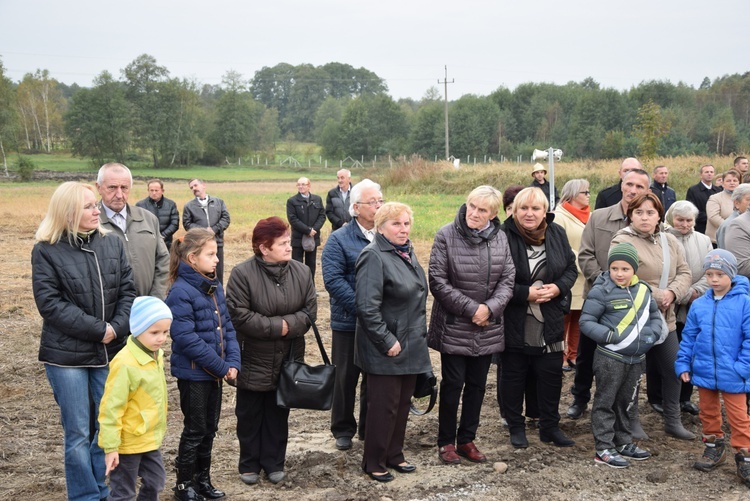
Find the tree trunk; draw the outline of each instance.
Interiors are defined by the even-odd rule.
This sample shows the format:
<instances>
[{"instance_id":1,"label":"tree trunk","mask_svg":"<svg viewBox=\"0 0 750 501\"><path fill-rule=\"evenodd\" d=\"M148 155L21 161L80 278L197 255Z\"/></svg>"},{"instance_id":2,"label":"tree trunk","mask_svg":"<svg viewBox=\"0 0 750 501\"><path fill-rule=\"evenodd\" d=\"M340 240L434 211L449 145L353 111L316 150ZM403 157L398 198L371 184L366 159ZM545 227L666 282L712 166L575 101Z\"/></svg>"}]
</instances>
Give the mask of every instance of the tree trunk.
<instances>
[{"instance_id":1,"label":"tree trunk","mask_svg":"<svg viewBox=\"0 0 750 501\"><path fill-rule=\"evenodd\" d=\"M9 177L9 173L7 164L7 160L3 145L2 140L0 140L0 152L2 153L4 170L5 177Z\"/></svg>"}]
</instances>

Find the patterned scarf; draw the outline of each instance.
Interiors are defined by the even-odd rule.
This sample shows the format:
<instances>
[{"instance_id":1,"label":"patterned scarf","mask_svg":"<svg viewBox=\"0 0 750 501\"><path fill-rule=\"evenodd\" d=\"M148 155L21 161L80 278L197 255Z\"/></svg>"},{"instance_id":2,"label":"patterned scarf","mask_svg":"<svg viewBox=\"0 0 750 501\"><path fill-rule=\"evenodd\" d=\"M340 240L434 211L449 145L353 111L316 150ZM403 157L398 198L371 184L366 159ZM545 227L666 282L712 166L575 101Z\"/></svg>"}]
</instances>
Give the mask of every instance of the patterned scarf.
<instances>
[{"instance_id":1,"label":"patterned scarf","mask_svg":"<svg viewBox=\"0 0 750 501\"><path fill-rule=\"evenodd\" d=\"M524 241L528 245L534 245L538 246L542 245L544 241L547 224L546 218L544 218L538 227L533 230L529 230L523 227L517 219L514 216L512 219L516 226Z\"/></svg>"}]
</instances>

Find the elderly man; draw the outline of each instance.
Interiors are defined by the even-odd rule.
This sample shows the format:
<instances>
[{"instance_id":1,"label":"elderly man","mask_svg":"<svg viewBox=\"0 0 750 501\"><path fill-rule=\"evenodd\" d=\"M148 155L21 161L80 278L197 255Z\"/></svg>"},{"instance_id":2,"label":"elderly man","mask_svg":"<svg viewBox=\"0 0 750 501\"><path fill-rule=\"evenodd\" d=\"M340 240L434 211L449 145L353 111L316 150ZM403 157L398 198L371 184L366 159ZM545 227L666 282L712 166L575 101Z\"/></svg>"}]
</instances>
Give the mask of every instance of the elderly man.
<instances>
[{"instance_id":1,"label":"elderly man","mask_svg":"<svg viewBox=\"0 0 750 501\"><path fill-rule=\"evenodd\" d=\"M147 210L156 216L159 221L160 231L166 245L170 250L173 235L179 228L179 214L175 202L165 197L163 182L159 179L152 179L148 181L148 196L135 204L137 206Z\"/></svg>"},{"instance_id":2,"label":"elderly man","mask_svg":"<svg viewBox=\"0 0 750 501\"><path fill-rule=\"evenodd\" d=\"M725 236L727 228L732 221L740 215L745 213L750 206L750 184L746 183L738 185L732 193L731 199L733 203L734 210L720 226L716 233L717 246L722 249L727 249Z\"/></svg>"},{"instance_id":3,"label":"elderly man","mask_svg":"<svg viewBox=\"0 0 750 501\"><path fill-rule=\"evenodd\" d=\"M738 273L750 278L750 211L746 210L730 222L726 229L724 236L725 248L736 257L738 266Z\"/></svg>"},{"instance_id":4,"label":"elderly man","mask_svg":"<svg viewBox=\"0 0 750 501\"><path fill-rule=\"evenodd\" d=\"M715 169L712 165L708 164L702 166L700 170L700 181L695 185L688 188L686 195L686 200L691 202L698 208L699 212L696 221L694 230L704 234L706 233L707 219L706 205L709 198L713 195L722 191L721 188L712 184L715 173Z\"/></svg>"},{"instance_id":5,"label":"elderly man","mask_svg":"<svg viewBox=\"0 0 750 501\"><path fill-rule=\"evenodd\" d=\"M649 174L641 169L633 169L624 174L621 185L621 200L617 204L610 207L595 210L591 215L583 231L578 257L579 266L585 279L583 296L586 297L594 282L601 272L608 269L607 263L609 250L612 238L616 232L628 225L628 221L625 215L629 204L637 195L646 192L650 184ZM591 388L593 380L593 359L597 344L585 335L579 341L574 384L571 390L574 400L567 412L567 416L572 419L577 419L582 416L591 397ZM633 429L633 437L645 435L639 423L633 423L639 426Z\"/></svg>"},{"instance_id":6,"label":"elderly man","mask_svg":"<svg viewBox=\"0 0 750 501\"><path fill-rule=\"evenodd\" d=\"M159 222L156 216L138 206L129 206L128 200L132 185L132 176L130 171L125 165L117 163L108 163L101 167L97 176L96 186L101 198L100 220L103 227L110 230L122 240L130 264L133 270L137 296L154 296L164 300L169 268L169 254L161 234Z\"/></svg>"},{"instance_id":7,"label":"elderly man","mask_svg":"<svg viewBox=\"0 0 750 501\"><path fill-rule=\"evenodd\" d=\"M183 209L183 226L186 231L192 228L208 228L214 233L217 245L217 256L219 260L216 269L216 277L220 283L223 283L224 255L223 249L224 233L230 224L230 216L223 199L207 195L205 182L200 179L194 179L189 182L189 187L195 196L195 198L186 203Z\"/></svg>"},{"instance_id":8,"label":"elderly man","mask_svg":"<svg viewBox=\"0 0 750 501\"><path fill-rule=\"evenodd\" d=\"M363 373L360 388L359 429L354 414L356 389L361 371L354 363L355 333L357 313L355 300L356 262L361 250L373 240L375 235L374 216L383 201L380 186L366 178L353 187L349 196L350 204L349 212L354 221L330 235L322 252L322 268L324 284L330 296L333 365L337 366L331 417L331 431L335 439L336 449L347 450L352 447L352 438L357 432L360 440L364 439L366 415L366 382Z\"/></svg>"},{"instance_id":9,"label":"elderly man","mask_svg":"<svg viewBox=\"0 0 750 501\"><path fill-rule=\"evenodd\" d=\"M347 224L351 220L349 199L352 187L351 182L351 172L346 169L342 169L337 172L337 186L328 192L326 200L326 215L332 226L332 232Z\"/></svg>"},{"instance_id":10,"label":"elderly man","mask_svg":"<svg viewBox=\"0 0 750 501\"><path fill-rule=\"evenodd\" d=\"M615 205L621 201L623 192L622 189L622 183L625 176L629 171L636 169L642 169L641 163L635 158L630 157L625 159L622 163L618 172L620 179L618 183L603 190L598 194L595 203L595 209L610 207Z\"/></svg>"},{"instance_id":11,"label":"elderly man","mask_svg":"<svg viewBox=\"0 0 750 501\"><path fill-rule=\"evenodd\" d=\"M662 204L665 213L676 200L676 193L667 183L669 171L666 166L661 165L654 168L653 175L653 181L650 187L651 192L658 196Z\"/></svg>"},{"instance_id":12,"label":"elderly man","mask_svg":"<svg viewBox=\"0 0 750 501\"><path fill-rule=\"evenodd\" d=\"M297 182L298 193L287 200L286 208L288 221L292 229L292 258L297 261L306 263L315 279L317 248L320 244L320 231L326 220L325 211L321 197L310 192L311 183L308 178L302 177ZM305 236L310 237L303 242Z\"/></svg>"}]
</instances>

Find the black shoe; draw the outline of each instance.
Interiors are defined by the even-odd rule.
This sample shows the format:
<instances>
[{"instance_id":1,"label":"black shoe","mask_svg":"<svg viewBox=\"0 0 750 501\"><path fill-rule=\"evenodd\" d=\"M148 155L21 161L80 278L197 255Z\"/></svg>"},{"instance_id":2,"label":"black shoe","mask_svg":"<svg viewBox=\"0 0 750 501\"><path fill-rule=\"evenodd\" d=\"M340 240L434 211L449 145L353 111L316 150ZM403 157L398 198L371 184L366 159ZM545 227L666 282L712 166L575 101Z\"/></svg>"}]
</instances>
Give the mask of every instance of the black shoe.
<instances>
[{"instance_id":1,"label":"black shoe","mask_svg":"<svg viewBox=\"0 0 750 501\"><path fill-rule=\"evenodd\" d=\"M206 498L198 492L192 482L187 482L178 484L173 488L174 498L178 501L205 501Z\"/></svg>"},{"instance_id":2,"label":"black shoe","mask_svg":"<svg viewBox=\"0 0 750 501\"><path fill-rule=\"evenodd\" d=\"M518 448L528 448L528 441L526 437L525 431L521 430L522 431L512 432L510 434L510 440L513 447Z\"/></svg>"},{"instance_id":3,"label":"black shoe","mask_svg":"<svg viewBox=\"0 0 750 501\"><path fill-rule=\"evenodd\" d=\"M387 472L384 474L377 475L371 472L367 472L367 475L372 479L379 482L384 482L382 483L393 481L395 477L389 472Z\"/></svg>"},{"instance_id":4,"label":"black shoe","mask_svg":"<svg viewBox=\"0 0 750 501\"><path fill-rule=\"evenodd\" d=\"M697 405L690 401L684 401L686 402L681 402L680 406L682 412L688 413L692 415L698 415L699 413L699 408Z\"/></svg>"},{"instance_id":5,"label":"black shoe","mask_svg":"<svg viewBox=\"0 0 750 501\"><path fill-rule=\"evenodd\" d=\"M415 465L408 463L404 465L387 465L388 467L393 469L399 473L406 474L415 472L417 468Z\"/></svg>"},{"instance_id":6,"label":"black shoe","mask_svg":"<svg viewBox=\"0 0 750 501\"><path fill-rule=\"evenodd\" d=\"M348 450L352 448L352 441L351 437L338 437L337 439L336 437L335 445L338 450Z\"/></svg>"},{"instance_id":7,"label":"black shoe","mask_svg":"<svg viewBox=\"0 0 750 501\"><path fill-rule=\"evenodd\" d=\"M567 417L574 420L578 419L582 417L587 407L587 404L574 401L569 407L566 413Z\"/></svg>"},{"instance_id":8,"label":"black shoe","mask_svg":"<svg viewBox=\"0 0 750 501\"><path fill-rule=\"evenodd\" d=\"M662 414L664 413L664 409L662 404L660 403L653 403L649 402L650 405L652 409L656 412L660 414Z\"/></svg>"},{"instance_id":9,"label":"black shoe","mask_svg":"<svg viewBox=\"0 0 750 501\"><path fill-rule=\"evenodd\" d=\"M544 431L540 430L540 440L545 443L552 443L556 446L561 447L570 447L575 445L575 441L567 437L559 428Z\"/></svg>"},{"instance_id":10,"label":"black shoe","mask_svg":"<svg viewBox=\"0 0 750 501\"><path fill-rule=\"evenodd\" d=\"M198 465L198 470L196 473L194 482L199 493L207 499L217 499L225 497L225 493L212 485L210 474L210 465L211 463L210 458L206 459L199 458L197 463Z\"/></svg>"}]
</instances>

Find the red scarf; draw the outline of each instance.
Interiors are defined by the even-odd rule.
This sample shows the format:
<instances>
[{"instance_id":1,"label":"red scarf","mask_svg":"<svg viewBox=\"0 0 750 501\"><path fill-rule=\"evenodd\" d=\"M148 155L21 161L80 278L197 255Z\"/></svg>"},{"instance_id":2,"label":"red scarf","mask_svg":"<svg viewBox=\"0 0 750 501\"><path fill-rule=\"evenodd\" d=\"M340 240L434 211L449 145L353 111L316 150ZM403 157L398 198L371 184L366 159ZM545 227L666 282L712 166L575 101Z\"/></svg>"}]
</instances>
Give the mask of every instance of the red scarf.
<instances>
[{"instance_id":1,"label":"red scarf","mask_svg":"<svg viewBox=\"0 0 750 501\"><path fill-rule=\"evenodd\" d=\"M574 206L567 201L562 203L563 208L567 210L571 214L584 224L587 223L590 216L590 208L591 207L587 206L583 209L579 209Z\"/></svg>"}]
</instances>

